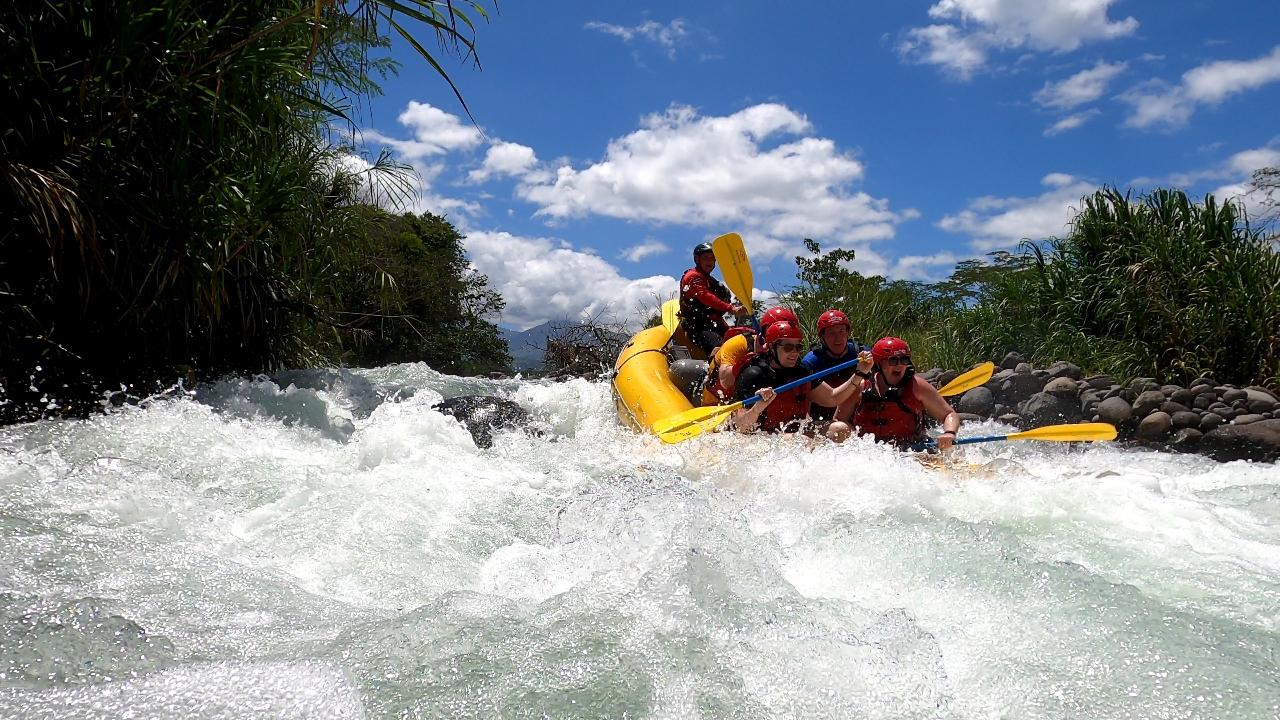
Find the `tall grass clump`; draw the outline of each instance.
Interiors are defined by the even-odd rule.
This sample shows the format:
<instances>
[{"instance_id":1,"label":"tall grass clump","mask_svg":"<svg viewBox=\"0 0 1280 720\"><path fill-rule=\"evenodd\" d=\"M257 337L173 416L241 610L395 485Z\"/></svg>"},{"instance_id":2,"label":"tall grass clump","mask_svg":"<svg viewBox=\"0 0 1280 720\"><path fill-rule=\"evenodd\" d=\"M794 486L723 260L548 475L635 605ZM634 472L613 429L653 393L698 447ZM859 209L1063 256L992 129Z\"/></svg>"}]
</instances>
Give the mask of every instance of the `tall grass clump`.
<instances>
[{"instance_id":1,"label":"tall grass clump","mask_svg":"<svg viewBox=\"0 0 1280 720\"><path fill-rule=\"evenodd\" d=\"M815 319L825 308L839 308L851 317L853 335L868 343L884 335L897 335L911 344L919 366L961 368L1017 350L1042 366L1061 359L1123 378L1143 376L1184 383L1202 375L1237 384L1280 385L1280 250L1274 240L1251 228L1236 203L1221 203L1211 196L1196 204L1181 190L1159 189L1137 200L1111 187L1085 197L1066 237L1022 244L1016 253L996 252L991 263L973 260L960 263L947 281L929 284L862 276L850 268L854 251L839 249L823 254L815 241L805 240L812 257L797 257L797 285L781 298L796 308L811 338Z\"/></svg>"},{"instance_id":2,"label":"tall grass clump","mask_svg":"<svg viewBox=\"0 0 1280 720\"><path fill-rule=\"evenodd\" d=\"M1208 198L1196 204L1182 191L1161 189L1135 200L1113 188L1105 188L1085 198L1067 236L1023 245L1026 268L1003 277L986 301L961 313L955 325L988 348L1006 344L1030 354L1038 363L1067 358L1087 367L1123 376L1147 375L1172 382L1185 382L1205 374L1224 382L1276 385L1280 380L1280 253L1245 222L1237 205Z\"/></svg>"}]
</instances>

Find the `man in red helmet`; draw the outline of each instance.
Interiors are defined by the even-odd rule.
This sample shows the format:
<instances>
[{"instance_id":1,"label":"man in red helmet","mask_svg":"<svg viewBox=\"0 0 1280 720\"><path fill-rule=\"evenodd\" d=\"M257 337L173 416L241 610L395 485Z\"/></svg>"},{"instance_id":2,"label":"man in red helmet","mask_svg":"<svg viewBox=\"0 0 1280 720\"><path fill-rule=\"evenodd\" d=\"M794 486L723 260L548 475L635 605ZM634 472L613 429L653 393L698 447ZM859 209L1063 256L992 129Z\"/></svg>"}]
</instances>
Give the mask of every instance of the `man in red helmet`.
<instances>
[{"instance_id":1,"label":"man in red helmet","mask_svg":"<svg viewBox=\"0 0 1280 720\"><path fill-rule=\"evenodd\" d=\"M960 425L960 418L949 404L930 383L915 375L911 360L911 350L906 342L896 337L885 337L877 341L870 350L875 365L872 373L863 375L859 366L859 386L852 399L852 421L860 435L872 435L877 440L886 441L905 448L916 445L925 440L925 414L942 423L943 432L937 439L938 447L943 450L950 448Z\"/></svg>"},{"instance_id":2,"label":"man in red helmet","mask_svg":"<svg viewBox=\"0 0 1280 720\"><path fill-rule=\"evenodd\" d=\"M765 334L765 344L763 352L749 360L739 375L734 397L740 401L757 394L762 398L749 407L738 410L733 417L739 432L748 433L758 428L767 432L799 432L808 416L810 402L814 400L831 405L838 405L856 391L857 384L852 378L834 389L824 383L808 383L779 394L774 388L810 375L799 362L804 346L803 334L798 325L785 321L771 323ZM832 422L824 433L833 439L843 440L850 432L846 424ZM870 369L872 361L868 356L858 367Z\"/></svg>"},{"instance_id":3,"label":"man in red helmet","mask_svg":"<svg viewBox=\"0 0 1280 720\"><path fill-rule=\"evenodd\" d=\"M736 373L750 354L761 352L763 343L759 335L749 327L733 327L726 332L723 344L714 352L708 365L708 375L704 388L702 406L732 403L737 379ZM760 330L763 334L774 322L787 321L799 327L798 317L789 309L779 306L766 310L760 318Z\"/></svg>"},{"instance_id":4,"label":"man in red helmet","mask_svg":"<svg viewBox=\"0 0 1280 720\"><path fill-rule=\"evenodd\" d=\"M850 323L846 314L837 309L829 309L820 315L816 323L819 340L800 361L811 375L858 357L860 353L870 349L858 341L850 339ZM820 404L816 400L810 409L810 417L818 421L829 421L837 416L847 418L852 408L848 400L843 408ZM827 375L823 382L834 388L854 375L854 368Z\"/></svg>"},{"instance_id":5,"label":"man in red helmet","mask_svg":"<svg viewBox=\"0 0 1280 720\"><path fill-rule=\"evenodd\" d=\"M680 282L680 322L691 342L703 351L708 359L721 343L728 326L723 317L725 313L731 313L739 318L749 315L741 304L731 303L731 292L710 274L717 264L711 244L702 243L693 248L694 267L685 271Z\"/></svg>"}]
</instances>

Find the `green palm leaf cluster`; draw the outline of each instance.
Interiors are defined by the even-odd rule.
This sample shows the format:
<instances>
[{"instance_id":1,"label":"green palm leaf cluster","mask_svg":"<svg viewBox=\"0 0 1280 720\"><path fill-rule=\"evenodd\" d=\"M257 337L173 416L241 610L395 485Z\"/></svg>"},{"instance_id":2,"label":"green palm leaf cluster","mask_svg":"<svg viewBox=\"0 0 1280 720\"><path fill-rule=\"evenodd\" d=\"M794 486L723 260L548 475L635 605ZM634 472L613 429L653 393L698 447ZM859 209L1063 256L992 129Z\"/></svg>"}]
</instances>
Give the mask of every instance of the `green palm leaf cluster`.
<instances>
[{"instance_id":1,"label":"green palm leaf cluster","mask_svg":"<svg viewBox=\"0 0 1280 720\"><path fill-rule=\"evenodd\" d=\"M382 157L372 163L351 163L348 120L355 103L377 89L375 79L395 67L373 54L387 46L379 28L403 34L423 26L470 57L470 19L455 4L423 1L342 3L329 0L231 0L215 3L174 0L18 0L0 7L0 106L5 116L0 142L0 416L31 417L31 402L54 406L53 396L81 398L125 384L141 395L145 379L173 379L175 367L189 366L204 371L254 371L317 362L341 349L350 320L342 311L351 287L331 280L358 275L393 305L396 288L368 258L368 201L393 202L407 193L411 173ZM415 42L443 76L443 67Z\"/></svg>"}]
</instances>

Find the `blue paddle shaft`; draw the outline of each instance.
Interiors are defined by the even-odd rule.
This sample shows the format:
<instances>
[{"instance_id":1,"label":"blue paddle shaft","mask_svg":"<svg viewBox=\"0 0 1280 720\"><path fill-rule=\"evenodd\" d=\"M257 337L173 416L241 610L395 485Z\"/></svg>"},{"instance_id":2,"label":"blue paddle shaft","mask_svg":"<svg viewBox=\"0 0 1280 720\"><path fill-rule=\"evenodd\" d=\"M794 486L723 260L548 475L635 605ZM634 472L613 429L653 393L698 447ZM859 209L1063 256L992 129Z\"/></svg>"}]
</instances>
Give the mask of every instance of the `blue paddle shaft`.
<instances>
[{"instance_id":1,"label":"blue paddle shaft","mask_svg":"<svg viewBox=\"0 0 1280 720\"><path fill-rule=\"evenodd\" d=\"M779 394L834 373L856 366L859 361L858 357L853 359L802 378L785 384L775 389L775 392ZM744 408L754 404L762 400L761 395L757 394L742 400Z\"/></svg>"},{"instance_id":2,"label":"blue paddle shaft","mask_svg":"<svg viewBox=\"0 0 1280 720\"><path fill-rule=\"evenodd\" d=\"M1006 440L1009 436L1007 435L991 435L989 436L979 436L960 439L956 439L953 441L953 445L960 445L976 443Z\"/></svg>"},{"instance_id":3,"label":"blue paddle shaft","mask_svg":"<svg viewBox=\"0 0 1280 720\"><path fill-rule=\"evenodd\" d=\"M978 436L966 438L957 438L953 440L953 445L959 445L1006 440L1010 436L1006 435L992 435L988 436ZM912 445L910 449L917 451L937 448L938 444L935 438L929 438L919 443Z\"/></svg>"}]
</instances>

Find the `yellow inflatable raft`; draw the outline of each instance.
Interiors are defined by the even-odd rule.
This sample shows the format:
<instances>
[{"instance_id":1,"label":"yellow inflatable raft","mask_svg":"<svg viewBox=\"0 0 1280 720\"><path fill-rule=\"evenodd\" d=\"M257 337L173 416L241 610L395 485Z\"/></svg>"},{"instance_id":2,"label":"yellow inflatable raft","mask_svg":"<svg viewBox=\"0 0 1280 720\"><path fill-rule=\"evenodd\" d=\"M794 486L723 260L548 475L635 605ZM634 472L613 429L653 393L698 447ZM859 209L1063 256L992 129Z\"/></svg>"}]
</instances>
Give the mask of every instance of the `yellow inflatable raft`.
<instances>
[{"instance_id":1,"label":"yellow inflatable raft","mask_svg":"<svg viewBox=\"0 0 1280 720\"><path fill-rule=\"evenodd\" d=\"M615 403L619 419L622 423L638 431L649 431L658 420L690 410L693 406L688 398L678 389L669 376L670 359L665 350L671 339L670 331L661 326L644 329L633 336L620 353L616 362L613 383Z\"/></svg>"}]
</instances>

